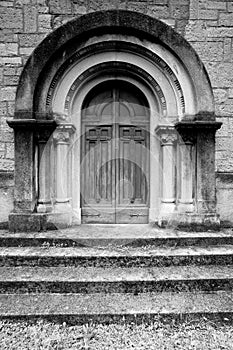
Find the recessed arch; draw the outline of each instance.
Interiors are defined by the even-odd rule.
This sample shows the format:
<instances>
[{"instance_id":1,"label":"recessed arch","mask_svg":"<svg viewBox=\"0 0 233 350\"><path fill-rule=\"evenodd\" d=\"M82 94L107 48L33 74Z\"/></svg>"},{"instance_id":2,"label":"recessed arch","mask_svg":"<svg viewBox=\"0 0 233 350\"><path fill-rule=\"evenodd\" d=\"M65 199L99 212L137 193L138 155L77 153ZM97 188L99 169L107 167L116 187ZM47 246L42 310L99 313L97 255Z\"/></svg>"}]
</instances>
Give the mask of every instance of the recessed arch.
<instances>
[{"instance_id":1,"label":"recessed arch","mask_svg":"<svg viewBox=\"0 0 233 350\"><path fill-rule=\"evenodd\" d=\"M81 208L80 204L81 182L80 157L82 130L82 106L88 93L97 85L111 81L117 85L119 81L138 88L147 99L150 118L149 127L150 172L149 177L149 222L162 222L164 214L166 221L178 216L181 221L190 220L204 222L206 207L211 221L217 220L213 209L215 205L214 178L214 133L221 125L215 121L213 93L207 73L198 56L189 43L171 28L158 20L137 12L118 10L111 10L92 13L76 18L57 29L46 37L30 56L22 72L16 94L15 119L8 124L16 129L16 171L15 212L18 213L23 207L27 213L43 213L48 216L51 211L55 219L62 220L68 224L81 222ZM136 121L133 125L123 125L126 134L134 135L134 141L139 140L134 132L143 133ZM111 123L103 130L101 125L96 126L97 134L103 131L103 137L110 137L112 128ZM126 100L123 114L133 116L133 110ZM28 156L21 158L25 151L21 142L22 138L26 139ZM204 157L207 152L210 161L206 164ZM44 181L46 172L50 175L49 181ZM98 116L104 115L103 109L99 108ZM146 138L141 137L141 141L147 143ZM186 216L187 211L192 216ZM118 135L122 135L119 128Z\"/></svg>"},{"instance_id":2,"label":"recessed arch","mask_svg":"<svg viewBox=\"0 0 233 350\"><path fill-rule=\"evenodd\" d=\"M84 39L110 32L113 33L124 33L127 35L134 35L146 38L153 42L158 42L171 51L183 64L189 73L195 90L197 101L196 114L214 112L213 95L209 79L204 66L191 46L185 39L168 26L155 18L136 12L120 10L111 10L109 11L103 11L87 14L71 21L60 27L46 37L29 58L21 75L17 91L16 102L16 117L20 118L27 113L29 117L34 118L37 112L34 108L34 98L38 81L45 79L44 73L46 72L47 67L51 65L56 56L60 56L61 61L68 44L73 40L83 42Z\"/></svg>"}]
</instances>

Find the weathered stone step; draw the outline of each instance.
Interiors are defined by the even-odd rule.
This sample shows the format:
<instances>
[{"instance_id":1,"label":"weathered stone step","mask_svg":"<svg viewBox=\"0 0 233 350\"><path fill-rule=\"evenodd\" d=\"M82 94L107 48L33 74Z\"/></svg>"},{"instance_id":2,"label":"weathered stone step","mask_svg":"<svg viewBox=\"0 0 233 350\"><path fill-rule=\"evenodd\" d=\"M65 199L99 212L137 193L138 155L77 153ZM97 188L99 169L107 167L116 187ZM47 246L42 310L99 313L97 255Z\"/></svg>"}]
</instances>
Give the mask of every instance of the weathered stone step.
<instances>
[{"instance_id":1,"label":"weathered stone step","mask_svg":"<svg viewBox=\"0 0 233 350\"><path fill-rule=\"evenodd\" d=\"M13 246L60 246L71 247L75 246L80 247L109 246L107 245L124 246L135 246L135 247L147 245L164 246L186 246L193 245L203 246L227 244L233 244L233 232L231 229L218 232L184 232L171 229L161 229L147 225L83 225L64 230L57 230L34 233L12 233L5 230L0 230L0 247Z\"/></svg>"},{"instance_id":2,"label":"weathered stone step","mask_svg":"<svg viewBox=\"0 0 233 350\"><path fill-rule=\"evenodd\" d=\"M122 294L120 293L114 293L108 294L104 293L82 294L52 294L48 293L38 294L0 294L0 317L11 317L50 316L55 316L60 317L65 316L75 316L83 320L94 320L100 317L113 318L116 316L135 317L161 315L185 315L210 314L215 315L219 313L224 314L232 314L233 310L233 292L220 291L212 293L187 293L182 292L178 293L171 292L153 293L143 293L136 295L129 293Z\"/></svg>"},{"instance_id":3,"label":"weathered stone step","mask_svg":"<svg viewBox=\"0 0 233 350\"><path fill-rule=\"evenodd\" d=\"M24 266L28 265L33 266L81 266L86 267L90 266L101 267L132 267L155 266L188 265L186 264L207 265L230 265L233 261L233 245L227 245L223 246L211 246L207 248L197 246L168 248L151 246L147 247L101 248L80 248L74 247L70 248L50 247L5 247L0 249L0 266Z\"/></svg>"},{"instance_id":4,"label":"weathered stone step","mask_svg":"<svg viewBox=\"0 0 233 350\"><path fill-rule=\"evenodd\" d=\"M97 293L101 292L110 293L114 292L123 293L133 293L171 291L200 291L233 290L233 266L173 266L169 267L137 268L90 268L68 267L0 267L0 293L40 293L44 292L57 293Z\"/></svg>"}]
</instances>

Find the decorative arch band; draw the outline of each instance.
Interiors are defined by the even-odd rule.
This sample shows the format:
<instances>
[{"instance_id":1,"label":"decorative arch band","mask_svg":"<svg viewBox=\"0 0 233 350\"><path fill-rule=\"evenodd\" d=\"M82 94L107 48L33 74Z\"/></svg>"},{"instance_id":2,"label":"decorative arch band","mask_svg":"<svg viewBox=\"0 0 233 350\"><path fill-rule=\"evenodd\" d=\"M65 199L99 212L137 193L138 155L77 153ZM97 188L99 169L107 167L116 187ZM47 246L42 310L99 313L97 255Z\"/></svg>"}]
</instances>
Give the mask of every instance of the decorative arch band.
<instances>
[{"instance_id":1,"label":"decorative arch band","mask_svg":"<svg viewBox=\"0 0 233 350\"><path fill-rule=\"evenodd\" d=\"M72 85L66 97L65 104L65 113L68 113L72 99L75 93L82 84L83 82L88 80L88 78L92 78L100 74L103 76L109 73L121 73L119 74L135 77L137 75L138 80L142 80L145 84L145 81L152 88L153 88L160 103L160 107L162 112L162 115L165 116L167 111L167 107L165 98L161 88L158 83L154 80L152 76L142 69L132 64L118 61L108 61L110 62L101 63L91 67L79 76Z\"/></svg>"},{"instance_id":2,"label":"decorative arch band","mask_svg":"<svg viewBox=\"0 0 233 350\"><path fill-rule=\"evenodd\" d=\"M176 76L172 70L165 61L153 52L145 48L135 44L131 43L114 40L115 41L107 41L98 43L85 47L81 49L76 52L71 57L67 58L66 62L62 65L54 77L50 85L47 96L46 101L46 107L48 110L51 106L51 104L56 87L58 83L66 71L72 66L85 58L90 56L99 52L104 53L102 52L118 51L132 53L136 53L142 57L146 58L154 64L156 63L157 67L161 69L169 78L169 80L172 84L176 92L179 97L179 102L182 113L186 112L185 111L185 103L182 89L180 84ZM153 77L141 68L134 66L129 64L132 67L133 66L134 72L143 76L144 80L147 80L155 89L161 105L162 110L165 114L166 106L166 101L163 93L160 87ZM93 74L93 66L84 73L79 76L73 84L67 96L65 104L65 108L67 111L67 107L71 98L72 93L71 90L74 92L78 85L74 88L73 85L84 79L83 75L85 74L90 75L90 71L91 69ZM114 62L114 64L121 63L122 65L122 62ZM100 66L105 63L101 63ZM129 63L124 63L127 65Z\"/></svg>"}]
</instances>

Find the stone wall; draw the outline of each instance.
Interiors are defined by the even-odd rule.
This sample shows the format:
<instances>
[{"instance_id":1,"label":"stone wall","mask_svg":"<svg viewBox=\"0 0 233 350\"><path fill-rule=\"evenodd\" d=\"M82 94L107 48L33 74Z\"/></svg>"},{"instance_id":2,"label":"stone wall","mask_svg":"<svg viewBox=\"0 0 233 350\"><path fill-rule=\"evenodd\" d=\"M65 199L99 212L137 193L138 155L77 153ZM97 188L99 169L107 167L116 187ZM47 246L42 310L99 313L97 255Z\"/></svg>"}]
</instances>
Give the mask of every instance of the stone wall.
<instances>
[{"instance_id":1,"label":"stone wall","mask_svg":"<svg viewBox=\"0 0 233 350\"><path fill-rule=\"evenodd\" d=\"M233 51L232 47L233 33L233 1L215 0L9 0L5 1L1 0L0 5L0 134L0 169L2 188L8 188L14 166L13 134L6 124L6 120L13 117L14 111L14 102L19 76L28 57L33 50L46 35L62 24L77 16L93 11L116 8L137 11L153 16L165 22L186 38L196 50L205 65L210 77L215 97L217 119L223 122L223 127L217 132L216 149L217 191L218 201L218 208L223 220L233 222L233 215L230 210L233 206L233 149L233 119L231 115L233 107ZM12 190L8 190L4 198L0 190L0 202L8 203L3 216L0 220L4 221L11 207L12 199Z\"/></svg>"}]
</instances>

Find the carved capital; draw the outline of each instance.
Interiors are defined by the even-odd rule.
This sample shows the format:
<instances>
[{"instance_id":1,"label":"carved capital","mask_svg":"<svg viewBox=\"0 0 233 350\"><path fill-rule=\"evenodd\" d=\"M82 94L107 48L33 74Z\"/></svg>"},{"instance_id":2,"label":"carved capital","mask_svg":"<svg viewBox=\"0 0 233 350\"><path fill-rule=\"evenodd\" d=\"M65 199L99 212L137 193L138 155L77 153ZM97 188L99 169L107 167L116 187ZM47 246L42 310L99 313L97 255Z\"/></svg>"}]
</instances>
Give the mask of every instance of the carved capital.
<instances>
[{"instance_id":1,"label":"carved capital","mask_svg":"<svg viewBox=\"0 0 233 350\"><path fill-rule=\"evenodd\" d=\"M75 131L76 129L74 125L70 124L63 124L59 125L53 134L53 136L54 140L58 143L67 143L69 142L72 135Z\"/></svg>"},{"instance_id":2,"label":"carved capital","mask_svg":"<svg viewBox=\"0 0 233 350\"><path fill-rule=\"evenodd\" d=\"M155 132L156 134L160 139L162 145L173 145L177 140L177 133L173 125L160 125L156 127Z\"/></svg>"}]
</instances>

